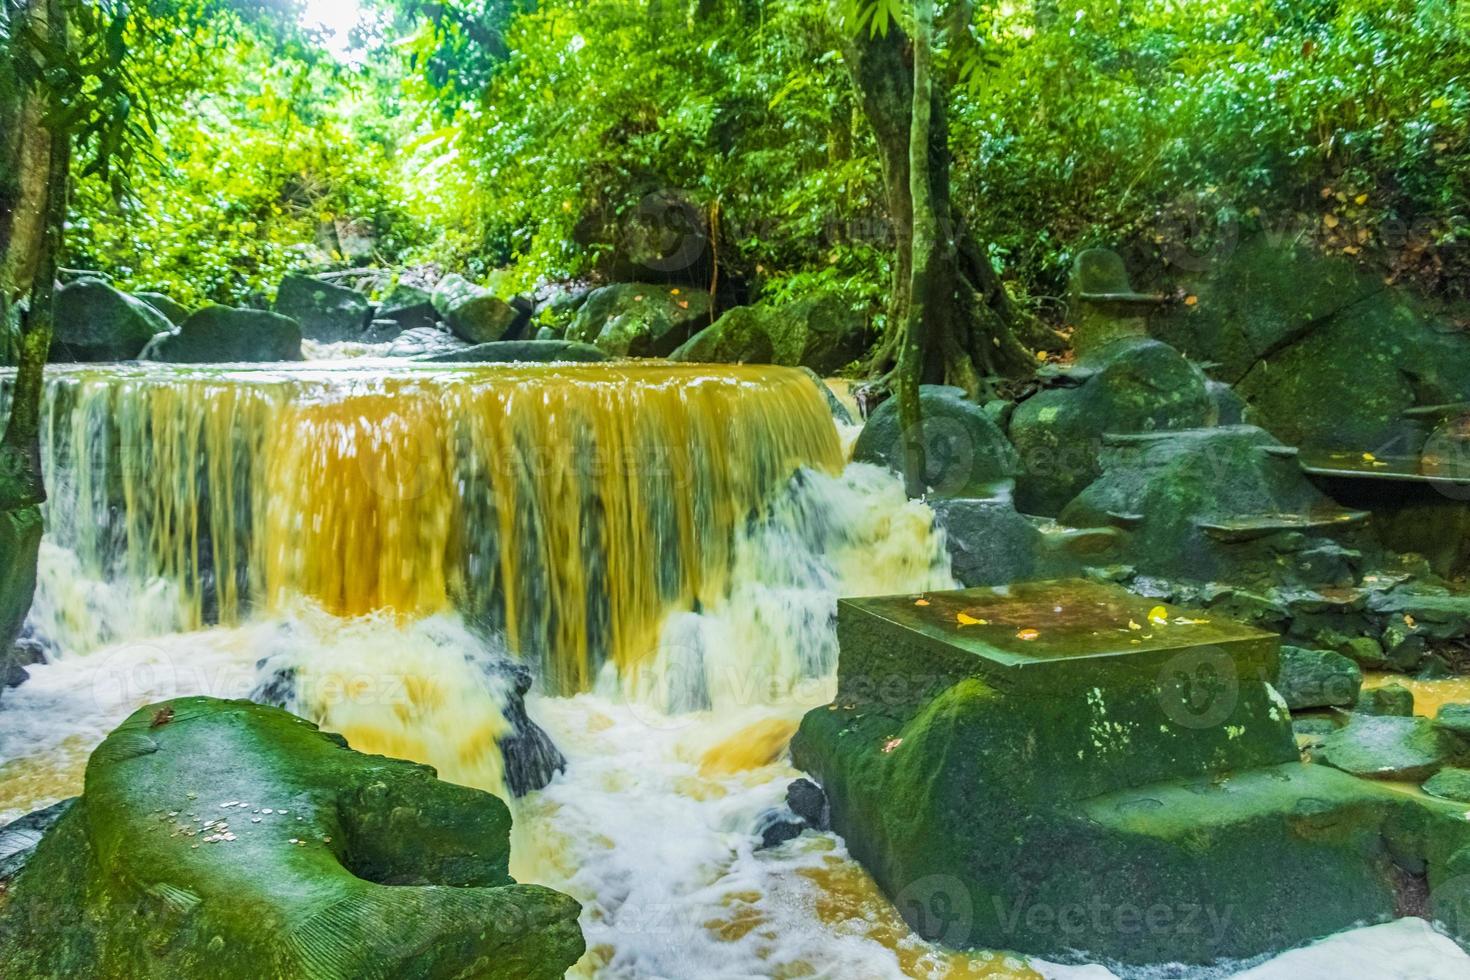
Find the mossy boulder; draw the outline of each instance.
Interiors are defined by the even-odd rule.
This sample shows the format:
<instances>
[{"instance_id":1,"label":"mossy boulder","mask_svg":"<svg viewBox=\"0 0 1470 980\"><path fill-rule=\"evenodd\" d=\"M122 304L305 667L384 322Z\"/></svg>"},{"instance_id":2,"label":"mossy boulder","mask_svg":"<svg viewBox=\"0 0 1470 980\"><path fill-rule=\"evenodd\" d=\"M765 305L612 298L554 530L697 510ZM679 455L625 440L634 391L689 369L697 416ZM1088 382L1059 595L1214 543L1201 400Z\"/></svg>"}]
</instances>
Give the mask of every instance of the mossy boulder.
<instances>
[{"instance_id":1,"label":"mossy boulder","mask_svg":"<svg viewBox=\"0 0 1470 980\"><path fill-rule=\"evenodd\" d=\"M947 945L1004 948L1042 956L1107 958L1128 963L1210 963L1278 951L1365 921L1380 921L1396 914L1399 860L1416 861L1433 885L1452 874L1448 858L1470 839L1470 830L1449 804L1424 807L1393 791L1328 767L1301 765L1287 710L1266 683L1275 670L1275 637L1099 586L1073 581L839 602L840 653L837 698L805 716L792 748L794 762L821 782L830 804L832 826L920 935Z\"/></svg>"},{"instance_id":2,"label":"mossy boulder","mask_svg":"<svg viewBox=\"0 0 1470 980\"><path fill-rule=\"evenodd\" d=\"M1382 282L1345 257L1324 255L1311 244L1262 234L1231 244L1206 260L1180 269L1163 285L1166 292L1195 298L1192 303L1175 303L1150 318L1150 332L1197 361L1216 363L1218 376L1231 383L1241 380L1257 362L1290 345L1339 312L1384 289Z\"/></svg>"},{"instance_id":3,"label":"mossy boulder","mask_svg":"<svg viewBox=\"0 0 1470 980\"><path fill-rule=\"evenodd\" d=\"M1279 673L1275 686L1291 710L1333 706L1350 706L1356 702L1362 683L1362 673L1359 667L1348 658L1332 651L1307 649L1288 645L1281 648Z\"/></svg>"},{"instance_id":4,"label":"mossy boulder","mask_svg":"<svg viewBox=\"0 0 1470 980\"><path fill-rule=\"evenodd\" d=\"M385 355L396 357L414 357L426 355L441 354L464 349L470 345L441 325L425 327L415 327L403 330L389 342Z\"/></svg>"},{"instance_id":5,"label":"mossy boulder","mask_svg":"<svg viewBox=\"0 0 1470 980\"><path fill-rule=\"evenodd\" d=\"M1444 766L1448 758L1447 742L1426 718L1356 714L1349 724L1327 737L1320 758L1326 764L1360 777L1377 779L1423 781Z\"/></svg>"},{"instance_id":6,"label":"mossy boulder","mask_svg":"<svg viewBox=\"0 0 1470 980\"><path fill-rule=\"evenodd\" d=\"M383 298L375 314L376 319L395 321L402 331L435 327L438 322L438 314L432 302L431 294L427 291L410 285L400 283L394 285Z\"/></svg>"},{"instance_id":7,"label":"mossy boulder","mask_svg":"<svg viewBox=\"0 0 1470 980\"><path fill-rule=\"evenodd\" d=\"M1399 290L1384 290L1344 309L1294 343L1256 364L1234 387L1248 404L1251 420L1291 444L1310 449L1416 455L1422 447L1424 435L1419 425L1403 415L1412 408L1470 400L1470 338L1460 326Z\"/></svg>"},{"instance_id":8,"label":"mossy boulder","mask_svg":"<svg viewBox=\"0 0 1470 980\"><path fill-rule=\"evenodd\" d=\"M140 709L102 742L88 762L83 795L43 838L0 912L0 973L29 977L264 977L559 978L583 952L576 901L546 888L514 884L507 872L510 815L504 803L489 794L439 781L429 767L352 752L343 741L275 707L191 696Z\"/></svg>"},{"instance_id":9,"label":"mossy boulder","mask_svg":"<svg viewBox=\"0 0 1470 980\"><path fill-rule=\"evenodd\" d=\"M51 362L100 362L136 359L157 333L172 331L173 325L166 316L143 301L122 292L99 280L84 278L61 287L55 294L55 327L50 356Z\"/></svg>"},{"instance_id":10,"label":"mossy boulder","mask_svg":"<svg viewBox=\"0 0 1470 980\"><path fill-rule=\"evenodd\" d=\"M866 316L837 295L823 294L787 303L763 303L732 308L669 355L671 360L686 362L757 363L807 367L823 375L833 374L862 355L868 343Z\"/></svg>"},{"instance_id":11,"label":"mossy boulder","mask_svg":"<svg viewBox=\"0 0 1470 980\"><path fill-rule=\"evenodd\" d=\"M188 309L165 294L160 292L145 292L133 293L137 299L141 300L156 309L176 325L181 325L188 317L190 313Z\"/></svg>"},{"instance_id":12,"label":"mossy boulder","mask_svg":"<svg viewBox=\"0 0 1470 980\"><path fill-rule=\"evenodd\" d=\"M1422 789L1430 795L1462 803L1470 803L1470 770L1455 768L1445 768L1424 782Z\"/></svg>"},{"instance_id":13,"label":"mossy boulder","mask_svg":"<svg viewBox=\"0 0 1470 980\"><path fill-rule=\"evenodd\" d=\"M162 338L150 349L151 359L179 363L259 362L292 361L302 360L302 337L300 324L288 317L273 312L217 306L206 306L188 317L177 331Z\"/></svg>"},{"instance_id":14,"label":"mossy boulder","mask_svg":"<svg viewBox=\"0 0 1470 980\"><path fill-rule=\"evenodd\" d=\"M1194 581L1262 582L1263 588L1302 583L1336 584L1349 570L1340 543L1364 544L1363 514L1338 507L1303 477L1293 452L1258 427L1234 426L1106 438L1099 464L1103 473L1061 511L1060 521L1078 527L1114 525L1129 530L1126 561L1145 574Z\"/></svg>"},{"instance_id":15,"label":"mossy boulder","mask_svg":"<svg viewBox=\"0 0 1470 980\"><path fill-rule=\"evenodd\" d=\"M367 297L360 292L298 273L290 273L285 276L280 284L274 306L275 312L296 321L300 327L302 337L310 341L329 343L360 340L369 323L372 313L372 307Z\"/></svg>"},{"instance_id":16,"label":"mossy boulder","mask_svg":"<svg viewBox=\"0 0 1470 980\"><path fill-rule=\"evenodd\" d=\"M1174 349L1150 338L1123 338L1083 356L1070 372L1058 379L1061 386L1045 389L1017 406L1009 423L1009 434L1025 468L1018 486L1018 503L1025 512L1053 516L1102 472L1099 461L1104 434L1143 433L1191 428L1214 423L1215 409L1203 373Z\"/></svg>"},{"instance_id":17,"label":"mossy boulder","mask_svg":"<svg viewBox=\"0 0 1470 980\"><path fill-rule=\"evenodd\" d=\"M598 348L589 344L555 340L521 340L492 342L423 355L414 359L435 363L491 363L532 362L543 363L563 361L568 362L596 362L608 360L608 355Z\"/></svg>"},{"instance_id":18,"label":"mossy boulder","mask_svg":"<svg viewBox=\"0 0 1470 980\"><path fill-rule=\"evenodd\" d=\"M963 390L947 386L925 385L919 389L926 459L925 485L937 496L969 495L990 496L997 481L1011 480L1021 471L1016 451L999 427L981 407L965 397ZM904 436L896 398L890 398L873 411L853 447L853 461L877 464L902 472L904 454Z\"/></svg>"},{"instance_id":19,"label":"mossy boulder","mask_svg":"<svg viewBox=\"0 0 1470 980\"><path fill-rule=\"evenodd\" d=\"M1414 697L1412 691L1400 684L1387 684L1362 691L1356 706L1356 712L1365 715L1407 717L1414 715Z\"/></svg>"},{"instance_id":20,"label":"mossy boulder","mask_svg":"<svg viewBox=\"0 0 1470 980\"><path fill-rule=\"evenodd\" d=\"M20 634L35 594L39 547L44 527L39 507L28 506L8 511L0 511L0 681L11 676L16 639Z\"/></svg>"},{"instance_id":21,"label":"mossy boulder","mask_svg":"<svg viewBox=\"0 0 1470 980\"><path fill-rule=\"evenodd\" d=\"M525 320L522 313L487 289L477 285L457 274L449 274L439 282L432 295L432 304L435 310L455 334L472 344L481 344L501 340L509 335L513 328Z\"/></svg>"},{"instance_id":22,"label":"mossy boulder","mask_svg":"<svg viewBox=\"0 0 1470 980\"><path fill-rule=\"evenodd\" d=\"M644 283L620 283L599 288L591 292L578 309L565 335L568 340L592 344L614 356L647 357L667 357L710 322L711 299L707 291L682 287Z\"/></svg>"}]
</instances>

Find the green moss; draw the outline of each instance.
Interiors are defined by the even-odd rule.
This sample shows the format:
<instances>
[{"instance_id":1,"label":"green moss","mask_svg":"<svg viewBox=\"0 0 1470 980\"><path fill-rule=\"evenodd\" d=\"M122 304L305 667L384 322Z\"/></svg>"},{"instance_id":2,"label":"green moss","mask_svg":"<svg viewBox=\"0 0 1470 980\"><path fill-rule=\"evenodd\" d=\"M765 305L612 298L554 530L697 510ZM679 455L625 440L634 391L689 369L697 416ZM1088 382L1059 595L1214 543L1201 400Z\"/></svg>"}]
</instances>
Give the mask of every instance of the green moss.
<instances>
[{"instance_id":1,"label":"green moss","mask_svg":"<svg viewBox=\"0 0 1470 980\"><path fill-rule=\"evenodd\" d=\"M39 844L0 917L0 965L6 975L37 977L169 976L174 977L559 977L583 952L575 901L545 888L514 885L507 873L510 815L500 799L438 780L429 767L352 752L342 740L280 710L245 702L185 698L139 710L103 741L88 763L83 797Z\"/></svg>"}]
</instances>

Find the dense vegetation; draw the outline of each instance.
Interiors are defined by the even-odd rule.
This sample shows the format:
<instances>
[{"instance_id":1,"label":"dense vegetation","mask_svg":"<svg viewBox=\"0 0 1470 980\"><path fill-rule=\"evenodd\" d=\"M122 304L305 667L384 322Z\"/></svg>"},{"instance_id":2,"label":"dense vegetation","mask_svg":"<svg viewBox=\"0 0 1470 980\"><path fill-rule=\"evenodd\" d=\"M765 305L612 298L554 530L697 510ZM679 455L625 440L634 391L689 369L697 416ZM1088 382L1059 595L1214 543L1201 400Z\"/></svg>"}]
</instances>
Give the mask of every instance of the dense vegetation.
<instances>
[{"instance_id":1,"label":"dense vegetation","mask_svg":"<svg viewBox=\"0 0 1470 980\"><path fill-rule=\"evenodd\" d=\"M131 193L119 197L99 174L79 182L74 196L71 264L104 269L127 285L165 289L187 300L227 300L269 290L285 268L305 262L437 262L483 278L502 266L507 283L612 273L648 195L673 191L716 230L720 273L755 294L789 295L834 286L880 310L890 262L881 178L871 132L855 102L831 5L815 0L652 3L631 15L625 0L376 7L355 62L347 65L269 21L199 51L187 74L159 57L144 62L160 77L187 78L193 86L159 121L157 154L135 169ZM956 200L1000 271L1044 312L1077 248L1096 243L1176 243L1228 220L1320 236L1332 248L1377 257L1439 289L1463 282L1469 164L1470 58L1463 7L1448 0L1242 0L1202 4L1073 0L1062 4L980 6L968 26L984 57L960 59L953 36L940 35L940 66L954 81L949 124ZM344 247L337 232L349 221L372 234Z\"/></svg>"}]
</instances>

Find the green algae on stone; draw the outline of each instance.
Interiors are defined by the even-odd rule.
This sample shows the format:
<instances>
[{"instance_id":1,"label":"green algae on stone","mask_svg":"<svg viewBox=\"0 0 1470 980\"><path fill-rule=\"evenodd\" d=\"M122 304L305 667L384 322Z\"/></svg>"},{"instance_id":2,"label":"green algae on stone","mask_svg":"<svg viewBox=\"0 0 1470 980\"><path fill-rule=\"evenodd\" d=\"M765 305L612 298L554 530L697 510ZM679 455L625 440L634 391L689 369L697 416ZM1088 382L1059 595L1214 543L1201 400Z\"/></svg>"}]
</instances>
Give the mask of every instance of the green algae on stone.
<instances>
[{"instance_id":1,"label":"green algae on stone","mask_svg":"<svg viewBox=\"0 0 1470 980\"><path fill-rule=\"evenodd\" d=\"M1362 691L1354 711L1366 715L1408 717L1414 714L1414 697L1412 691L1402 685L1392 683Z\"/></svg>"},{"instance_id":2,"label":"green algae on stone","mask_svg":"<svg viewBox=\"0 0 1470 980\"><path fill-rule=\"evenodd\" d=\"M1470 770L1455 768L1445 768L1424 782L1422 787L1425 792L1434 796L1463 803L1470 803Z\"/></svg>"},{"instance_id":3,"label":"green algae on stone","mask_svg":"<svg viewBox=\"0 0 1470 980\"><path fill-rule=\"evenodd\" d=\"M1359 667L1346 657L1331 651L1306 649L1289 645L1281 647L1280 672L1275 687L1292 710L1321 707L1352 705L1357 700L1362 683L1362 673Z\"/></svg>"},{"instance_id":4,"label":"green algae on stone","mask_svg":"<svg viewBox=\"0 0 1470 980\"><path fill-rule=\"evenodd\" d=\"M40 509L34 505L0 512L0 691L4 691L2 680L10 676L14 646L30 610L36 589L39 548L44 529Z\"/></svg>"},{"instance_id":5,"label":"green algae on stone","mask_svg":"<svg viewBox=\"0 0 1470 980\"><path fill-rule=\"evenodd\" d=\"M967 399L960 388L925 384L919 388L926 456L925 485L937 496L991 495L995 482L1013 479L1020 471L1020 461L1013 446L982 407ZM903 457L903 435L896 398L890 398L873 411L853 447L853 461L877 464L900 471Z\"/></svg>"},{"instance_id":6,"label":"green algae on stone","mask_svg":"<svg viewBox=\"0 0 1470 980\"><path fill-rule=\"evenodd\" d=\"M765 303L735 307L705 327L669 355L670 360L686 362L761 363L807 367L821 374L833 374L863 355L868 338L866 316L852 309L851 303L834 294L819 294L784 304Z\"/></svg>"},{"instance_id":7,"label":"green algae on stone","mask_svg":"<svg viewBox=\"0 0 1470 980\"><path fill-rule=\"evenodd\" d=\"M473 345L503 340L522 316L520 312L485 288L472 283L459 274L450 274L441 280L432 294L432 306L454 333Z\"/></svg>"},{"instance_id":8,"label":"green algae on stone","mask_svg":"<svg viewBox=\"0 0 1470 980\"><path fill-rule=\"evenodd\" d=\"M366 296L354 290L299 273L289 273L281 280L273 308L275 312L294 320L299 324L303 339L326 343L359 340L368 326L372 307Z\"/></svg>"},{"instance_id":9,"label":"green algae on stone","mask_svg":"<svg viewBox=\"0 0 1470 980\"><path fill-rule=\"evenodd\" d=\"M1446 741L1427 718L1356 714L1348 725L1329 736L1322 748L1321 761L1333 767L1363 778L1422 781L1445 765L1449 754Z\"/></svg>"},{"instance_id":10,"label":"green algae on stone","mask_svg":"<svg viewBox=\"0 0 1470 980\"><path fill-rule=\"evenodd\" d=\"M149 359L175 363L203 363L297 361L302 360L302 335L300 325L290 318L277 313L220 306L206 306L189 316L177 330L158 339L149 349Z\"/></svg>"},{"instance_id":11,"label":"green algae on stone","mask_svg":"<svg viewBox=\"0 0 1470 980\"><path fill-rule=\"evenodd\" d=\"M1150 338L1123 338L1082 356L1072 372L1079 385L1047 389L1020 403L1010 419L1009 432L1025 470L1018 486L1018 502L1026 512L1055 515L1102 472L1099 462L1104 434L1141 433L1193 428L1214 423L1214 406L1202 371L1169 346Z\"/></svg>"},{"instance_id":12,"label":"green algae on stone","mask_svg":"<svg viewBox=\"0 0 1470 980\"><path fill-rule=\"evenodd\" d=\"M352 752L343 741L275 707L191 696L139 709L100 744L88 763L83 796L39 843L0 914L0 974L35 978L194 977L331 978L558 978L583 952L576 901L546 888L514 884L507 872L510 815L504 803L489 794L439 781L427 766Z\"/></svg>"},{"instance_id":13,"label":"green algae on stone","mask_svg":"<svg viewBox=\"0 0 1470 980\"><path fill-rule=\"evenodd\" d=\"M1418 854L1436 876L1446 855L1470 838L1458 815L1411 812L1404 796L1334 769L1300 763L1286 707L1266 683L1276 669L1274 637L1092 583L1052 582L998 589L842 601L838 606L839 686L835 702L808 713L792 746L794 762L823 781L834 827L917 931L947 945L1009 948L1040 955L1099 955L1131 963L1208 962L1280 950L1360 922L1390 918L1396 906L1395 854ZM1147 929L1137 925L1150 909L1156 917Z\"/></svg>"},{"instance_id":14,"label":"green algae on stone","mask_svg":"<svg viewBox=\"0 0 1470 980\"><path fill-rule=\"evenodd\" d=\"M649 357L666 357L710 323L711 299L708 291L645 283L619 283L593 290L578 309L565 334L567 340L593 344L612 356Z\"/></svg>"}]
</instances>

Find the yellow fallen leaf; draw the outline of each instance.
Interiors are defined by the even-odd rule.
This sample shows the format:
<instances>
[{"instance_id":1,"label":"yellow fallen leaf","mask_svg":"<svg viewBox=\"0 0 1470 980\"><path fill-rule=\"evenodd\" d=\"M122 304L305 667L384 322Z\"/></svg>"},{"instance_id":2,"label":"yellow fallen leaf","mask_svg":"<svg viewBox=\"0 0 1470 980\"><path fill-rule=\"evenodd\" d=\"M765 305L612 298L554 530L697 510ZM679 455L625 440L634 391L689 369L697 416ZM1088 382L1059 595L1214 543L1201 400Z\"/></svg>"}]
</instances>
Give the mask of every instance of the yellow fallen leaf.
<instances>
[{"instance_id":1,"label":"yellow fallen leaf","mask_svg":"<svg viewBox=\"0 0 1470 980\"><path fill-rule=\"evenodd\" d=\"M1147 617L1150 622L1156 625L1166 625L1168 621L1167 609L1161 605L1152 608L1149 612Z\"/></svg>"},{"instance_id":2,"label":"yellow fallen leaf","mask_svg":"<svg viewBox=\"0 0 1470 980\"><path fill-rule=\"evenodd\" d=\"M1368 201L1369 195L1364 193L1358 195L1354 198L1354 202L1358 205L1364 205Z\"/></svg>"},{"instance_id":3,"label":"yellow fallen leaf","mask_svg":"<svg viewBox=\"0 0 1470 980\"><path fill-rule=\"evenodd\" d=\"M922 598L915 600L914 606L926 607L930 605L929 600Z\"/></svg>"},{"instance_id":4,"label":"yellow fallen leaf","mask_svg":"<svg viewBox=\"0 0 1470 980\"><path fill-rule=\"evenodd\" d=\"M1128 623L1128 628L1131 630L1141 630L1143 627L1139 624L1131 619L1130 619Z\"/></svg>"},{"instance_id":5,"label":"yellow fallen leaf","mask_svg":"<svg viewBox=\"0 0 1470 980\"><path fill-rule=\"evenodd\" d=\"M679 288L675 287L676 288L671 288L670 293L672 295L679 295L681 291Z\"/></svg>"},{"instance_id":6,"label":"yellow fallen leaf","mask_svg":"<svg viewBox=\"0 0 1470 980\"><path fill-rule=\"evenodd\" d=\"M987 620L973 617L963 612L958 612L956 618L961 627L973 625L984 625L989 624Z\"/></svg>"},{"instance_id":7,"label":"yellow fallen leaf","mask_svg":"<svg viewBox=\"0 0 1470 980\"><path fill-rule=\"evenodd\" d=\"M1362 460L1366 462L1373 462L1377 460L1373 453L1369 452L1362 453Z\"/></svg>"},{"instance_id":8,"label":"yellow fallen leaf","mask_svg":"<svg viewBox=\"0 0 1470 980\"><path fill-rule=\"evenodd\" d=\"M1337 216L1329 213L1323 217L1323 223L1329 230L1337 227L1339 223L1339 220Z\"/></svg>"},{"instance_id":9,"label":"yellow fallen leaf","mask_svg":"<svg viewBox=\"0 0 1470 980\"><path fill-rule=\"evenodd\" d=\"M1047 360L1049 355L1047 351L1043 350L1037 350L1036 354L1037 361L1044 362Z\"/></svg>"},{"instance_id":10,"label":"yellow fallen leaf","mask_svg":"<svg viewBox=\"0 0 1470 980\"><path fill-rule=\"evenodd\" d=\"M644 298L644 296L640 294L634 296L634 301L642 301Z\"/></svg>"},{"instance_id":11,"label":"yellow fallen leaf","mask_svg":"<svg viewBox=\"0 0 1470 980\"><path fill-rule=\"evenodd\" d=\"M1187 295L1184 300L1185 305L1192 307L1198 304L1198 297L1195 295Z\"/></svg>"},{"instance_id":12,"label":"yellow fallen leaf","mask_svg":"<svg viewBox=\"0 0 1470 980\"><path fill-rule=\"evenodd\" d=\"M1025 641L1029 641L1037 639L1040 635L1039 630L1028 628L1019 631L1016 635L1018 639Z\"/></svg>"},{"instance_id":13,"label":"yellow fallen leaf","mask_svg":"<svg viewBox=\"0 0 1470 980\"><path fill-rule=\"evenodd\" d=\"M1355 245L1344 246L1342 250L1344 254L1352 255L1354 256L1360 253L1360 248Z\"/></svg>"}]
</instances>

